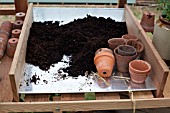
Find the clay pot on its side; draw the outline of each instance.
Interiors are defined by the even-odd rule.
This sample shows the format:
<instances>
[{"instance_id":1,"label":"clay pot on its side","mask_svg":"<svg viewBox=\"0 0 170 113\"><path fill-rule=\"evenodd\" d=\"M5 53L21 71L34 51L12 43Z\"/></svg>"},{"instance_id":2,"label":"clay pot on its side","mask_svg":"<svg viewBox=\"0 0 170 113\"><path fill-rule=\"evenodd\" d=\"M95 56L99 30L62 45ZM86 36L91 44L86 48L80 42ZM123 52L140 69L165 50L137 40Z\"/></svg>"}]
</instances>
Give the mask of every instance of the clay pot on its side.
<instances>
[{"instance_id":1,"label":"clay pot on its side","mask_svg":"<svg viewBox=\"0 0 170 113\"><path fill-rule=\"evenodd\" d=\"M144 49L144 47L142 43L138 41L130 40L128 42L127 40L127 45L133 46L135 48L139 58L140 56L141 58L141 54Z\"/></svg>"},{"instance_id":2,"label":"clay pot on its side","mask_svg":"<svg viewBox=\"0 0 170 113\"><path fill-rule=\"evenodd\" d=\"M12 38L8 40L7 50L7 54L9 58L10 57L13 58L15 53L18 42L19 39L17 38Z\"/></svg>"},{"instance_id":3,"label":"clay pot on its side","mask_svg":"<svg viewBox=\"0 0 170 113\"><path fill-rule=\"evenodd\" d=\"M12 36L10 37L15 38L19 38L21 31L20 29L16 29L12 30Z\"/></svg>"},{"instance_id":4,"label":"clay pot on its side","mask_svg":"<svg viewBox=\"0 0 170 113\"><path fill-rule=\"evenodd\" d=\"M24 21L25 17L25 13L23 12L18 12L17 14L16 12L15 18L16 16L16 20L20 20Z\"/></svg>"},{"instance_id":5,"label":"clay pot on its side","mask_svg":"<svg viewBox=\"0 0 170 113\"><path fill-rule=\"evenodd\" d=\"M120 45L125 45L126 44L126 40L125 40L121 38L112 38L108 40L109 47L113 50L112 51L114 51L114 49Z\"/></svg>"},{"instance_id":6,"label":"clay pot on its side","mask_svg":"<svg viewBox=\"0 0 170 113\"><path fill-rule=\"evenodd\" d=\"M139 38L132 34L126 34L121 37L127 41L129 40L133 40L137 41L138 39Z\"/></svg>"},{"instance_id":7,"label":"clay pot on its side","mask_svg":"<svg viewBox=\"0 0 170 113\"><path fill-rule=\"evenodd\" d=\"M104 77L110 77L112 73L114 65L115 65L115 59L113 54L112 53L103 51L104 52L99 52L95 55L94 59L94 63L96 66L96 68L98 72L99 76Z\"/></svg>"},{"instance_id":8,"label":"clay pot on its side","mask_svg":"<svg viewBox=\"0 0 170 113\"><path fill-rule=\"evenodd\" d=\"M120 72L128 72L129 70L129 62L133 60L137 57L137 52L135 55L131 56L123 56L118 54L118 46L114 51L115 56L116 58L116 62L117 70Z\"/></svg>"},{"instance_id":9,"label":"clay pot on its side","mask_svg":"<svg viewBox=\"0 0 170 113\"><path fill-rule=\"evenodd\" d=\"M152 12L147 12L149 11L145 12L144 12L140 23L145 32L153 32L154 28L155 14Z\"/></svg>"},{"instance_id":10,"label":"clay pot on its side","mask_svg":"<svg viewBox=\"0 0 170 113\"><path fill-rule=\"evenodd\" d=\"M16 20L13 24L13 29L22 29L23 23L23 21L21 20Z\"/></svg>"},{"instance_id":11,"label":"clay pot on its side","mask_svg":"<svg viewBox=\"0 0 170 113\"><path fill-rule=\"evenodd\" d=\"M151 69L151 65L147 62L142 60L134 60L130 62L129 65L129 71L132 81L136 83L143 83L147 77L147 76L149 73Z\"/></svg>"},{"instance_id":12,"label":"clay pot on its side","mask_svg":"<svg viewBox=\"0 0 170 113\"><path fill-rule=\"evenodd\" d=\"M0 33L0 61L2 59L5 53L6 47L8 40L8 35L6 34Z\"/></svg>"},{"instance_id":13,"label":"clay pot on its side","mask_svg":"<svg viewBox=\"0 0 170 113\"><path fill-rule=\"evenodd\" d=\"M133 46L125 45L121 45L119 46L118 47L118 54L124 56L132 56L136 54L136 50Z\"/></svg>"},{"instance_id":14,"label":"clay pot on its side","mask_svg":"<svg viewBox=\"0 0 170 113\"><path fill-rule=\"evenodd\" d=\"M2 23L0 27L0 31L2 34L2 32L7 34L8 36L9 37L11 33L12 27L12 23L9 21L6 21L2 22Z\"/></svg>"}]
</instances>

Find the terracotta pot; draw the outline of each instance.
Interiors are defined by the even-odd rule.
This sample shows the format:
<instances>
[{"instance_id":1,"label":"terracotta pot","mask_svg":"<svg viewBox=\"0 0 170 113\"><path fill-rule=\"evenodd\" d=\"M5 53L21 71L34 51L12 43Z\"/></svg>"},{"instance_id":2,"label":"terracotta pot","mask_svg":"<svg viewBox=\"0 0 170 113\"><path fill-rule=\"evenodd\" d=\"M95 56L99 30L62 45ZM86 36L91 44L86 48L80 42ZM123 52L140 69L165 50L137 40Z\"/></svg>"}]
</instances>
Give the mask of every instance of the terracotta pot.
<instances>
[{"instance_id":1,"label":"terracotta pot","mask_svg":"<svg viewBox=\"0 0 170 113\"><path fill-rule=\"evenodd\" d=\"M6 21L2 22L2 23L0 27L0 31L2 34L2 32L7 34L9 37L11 35L12 25L13 24L9 21Z\"/></svg>"},{"instance_id":2,"label":"terracotta pot","mask_svg":"<svg viewBox=\"0 0 170 113\"><path fill-rule=\"evenodd\" d=\"M128 72L129 70L129 62L133 60L137 57L137 52L135 55L131 56L123 56L118 54L118 49L117 47L114 51L115 56L116 58L116 62L117 70L120 72Z\"/></svg>"},{"instance_id":3,"label":"terracotta pot","mask_svg":"<svg viewBox=\"0 0 170 113\"><path fill-rule=\"evenodd\" d=\"M112 38L108 40L108 44L112 51L114 51L114 49L120 45L125 45L126 44L126 40L125 40L121 38Z\"/></svg>"},{"instance_id":4,"label":"terracotta pot","mask_svg":"<svg viewBox=\"0 0 170 113\"><path fill-rule=\"evenodd\" d=\"M139 38L132 34L126 34L121 37L127 41L129 40L133 40L137 41L138 39Z\"/></svg>"},{"instance_id":5,"label":"terracotta pot","mask_svg":"<svg viewBox=\"0 0 170 113\"><path fill-rule=\"evenodd\" d=\"M118 54L124 56L132 56L136 54L136 50L133 46L125 45L121 45L119 46L118 47Z\"/></svg>"},{"instance_id":6,"label":"terracotta pot","mask_svg":"<svg viewBox=\"0 0 170 113\"><path fill-rule=\"evenodd\" d=\"M142 60L134 60L130 62L129 65L129 72L131 76L132 81L136 83L143 83L147 77L147 76L149 73L151 69L151 65L147 62Z\"/></svg>"},{"instance_id":7,"label":"terracotta pot","mask_svg":"<svg viewBox=\"0 0 170 113\"><path fill-rule=\"evenodd\" d=\"M147 12L149 11L145 12L144 12L140 23L145 32L153 32L154 28L155 14L152 12Z\"/></svg>"},{"instance_id":8,"label":"terracotta pot","mask_svg":"<svg viewBox=\"0 0 170 113\"><path fill-rule=\"evenodd\" d=\"M98 72L99 76L104 77L110 77L112 73L114 65L115 65L115 59L113 54L112 53L103 51L104 52L99 52L95 55L94 59L94 63L96 66L96 68Z\"/></svg>"},{"instance_id":9,"label":"terracotta pot","mask_svg":"<svg viewBox=\"0 0 170 113\"><path fill-rule=\"evenodd\" d=\"M7 55L12 58L13 58L15 53L18 42L19 39L17 38L12 38L8 40L7 51Z\"/></svg>"},{"instance_id":10,"label":"terracotta pot","mask_svg":"<svg viewBox=\"0 0 170 113\"><path fill-rule=\"evenodd\" d=\"M25 13L23 12L18 12L17 14L16 12L15 18L16 16L16 20L20 20L24 21L25 17Z\"/></svg>"},{"instance_id":11,"label":"terracotta pot","mask_svg":"<svg viewBox=\"0 0 170 113\"><path fill-rule=\"evenodd\" d=\"M144 49L144 47L142 43L138 41L130 40L128 42L127 40L127 45L133 46L136 50L137 53L140 58L141 56L141 54Z\"/></svg>"},{"instance_id":12,"label":"terracotta pot","mask_svg":"<svg viewBox=\"0 0 170 113\"><path fill-rule=\"evenodd\" d=\"M22 29L23 23L23 21L21 20L16 20L13 24L13 29Z\"/></svg>"},{"instance_id":13,"label":"terracotta pot","mask_svg":"<svg viewBox=\"0 0 170 113\"><path fill-rule=\"evenodd\" d=\"M101 52L108 52L112 54L113 54L112 50L107 48L102 48L98 49L95 53L95 55Z\"/></svg>"},{"instance_id":14,"label":"terracotta pot","mask_svg":"<svg viewBox=\"0 0 170 113\"><path fill-rule=\"evenodd\" d=\"M19 29L16 29L12 30L12 36L10 37L15 38L19 38L19 36L21 32L21 30Z\"/></svg>"},{"instance_id":15,"label":"terracotta pot","mask_svg":"<svg viewBox=\"0 0 170 113\"><path fill-rule=\"evenodd\" d=\"M7 34L0 33L0 61L3 57L5 52L8 39L8 38Z\"/></svg>"}]
</instances>

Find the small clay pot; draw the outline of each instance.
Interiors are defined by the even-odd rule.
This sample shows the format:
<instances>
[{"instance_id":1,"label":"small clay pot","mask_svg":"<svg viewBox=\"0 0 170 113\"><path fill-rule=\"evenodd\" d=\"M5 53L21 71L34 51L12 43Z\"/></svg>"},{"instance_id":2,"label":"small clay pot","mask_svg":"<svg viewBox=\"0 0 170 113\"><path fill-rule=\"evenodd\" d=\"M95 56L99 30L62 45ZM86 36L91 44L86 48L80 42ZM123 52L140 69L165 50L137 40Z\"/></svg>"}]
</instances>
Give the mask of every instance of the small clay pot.
<instances>
[{"instance_id":1,"label":"small clay pot","mask_svg":"<svg viewBox=\"0 0 170 113\"><path fill-rule=\"evenodd\" d=\"M126 34L121 37L127 41L129 40L133 40L137 41L138 39L139 38L132 34Z\"/></svg>"},{"instance_id":2,"label":"small clay pot","mask_svg":"<svg viewBox=\"0 0 170 113\"><path fill-rule=\"evenodd\" d=\"M137 53L140 58L141 56L141 54L144 49L144 47L142 43L138 41L130 40L128 42L127 40L127 45L133 46L136 50Z\"/></svg>"},{"instance_id":3,"label":"small clay pot","mask_svg":"<svg viewBox=\"0 0 170 113\"><path fill-rule=\"evenodd\" d=\"M114 51L114 49L120 45L125 45L126 44L126 40L125 40L121 38L112 38L108 40L108 44L112 51Z\"/></svg>"},{"instance_id":4,"label":"small clay pot","mask_svg":"<svg viewBox=\"0 0 170 113\"><path fill-rule=\"evenodd\" d=\"M155 14L152 12L145 11L143 14L142 18L140 23L145 32L153 32L154 28Z\"/></svg>"},{"instance_id":5,"label":"small clay pot","mask_svg":"<svg viewBox=\"0 0 170 113\"><path fill-rule=\"evenodd\" d=\"M19 39L17 38L12 38L8 40L7 50L7 54L9 58L10 57L13 58L15 53L18 42Z\"/></svg>"},{"instance_id":6,"label":"small clay pot","mask_svg":"<svg viewBox=\"0 0 170 113\"><path fill-rule=\"evenodd\" d=\"M21 20L16 20L13 24L13 29L22 29L23 23L23 21Z\"/></svg>"},{"instance_id":7,"label":"small clay pot","mask_svg":"<svg viewBox=\"0 0 170 113\"><path fill-rule=\"evenodd\" d=\"M20 29L16 29L12 30L12 36L10 37L15 38L19 38L21 31Z\"/></svg>"},{"instance_id":8,"label":"small clay pot","mask_svg":"<svg viewBox=\"0 0 170 113\"><path fill-rule=\"evenodd\" d=\"M134 60L130 62L129 65L129 72L131 76L132 81L136 83L143 83L147 77L147 76L149 73L151 69L151 65L147 62L143 60Z\"/></svg>"},{"instance_id":9,"label":"small clay pot","mask_svg":"<svg viewBox=\"0 0 170 113\"><path fill-rule=\"evenodd\" d=\"M2 32L7 34L9 37L11 35L12 25L13 24L9 21L6 21L2 22L2 23L0 27L0 31L2 34Z\"/></svg>"},{"instance_id":10,"label":"small clay pot","mask_svg":"<svg viewBox=\"0 0 170 113\"><path fill-rule=\"evenodd\" d=\"M133 60L137 57L137 52L135 55L131 56L123 56L118 54L118 48L119 47L115 48L114 53L115 54L116 62L117 70L120 72L128 72L129 70L129 62Z\"/></svg>"},{"instance_id":11,"label":"small clay pot","mask_svg":"<svg viewBox=\"0 0 170 113\"><path fill-rule=\"evenodd\" d=\"M95 53L95 55L101 52L108 52L112 54L113 54L112 50L107 48L102 48L98 49Z\"/></svg>"},{"instance_id":12,"label":"small clay pot","mask_svg":"<svg viewBox=\"0 0 170 113\"><path fill-rule=\"evenodd\" d=\"M124 56L132 56L136 54L136 50L133 46L125 45L121 45L119 46L118 47L118 54Z\"/></svg>"},{"instance_id":13,"label":"small clay pot","mask_svg":"<svg viewBox=\"0 0 170 113\"><path fill-rule=\"evenodd\" d=\"M24 21L25 17L25 13L23 12L18 12L17 14L16 12L15 18L16 16L16 20L20 20Z\"/></svg>"},{"instance_id":14,"label":"small clay pot","mask_svg":"<svg viewBox=\"0 0 170 113\"><path fill-rule=\"evenodd\" d=\"M110 77L112 73L114 65L115 65L115 59L113 54L112 53L103 51L104 52L99 52L95 55L94 59L94 63L96 67L97 71L99 75L99 76L104 77Z\"/></svg>"}]
</instances>

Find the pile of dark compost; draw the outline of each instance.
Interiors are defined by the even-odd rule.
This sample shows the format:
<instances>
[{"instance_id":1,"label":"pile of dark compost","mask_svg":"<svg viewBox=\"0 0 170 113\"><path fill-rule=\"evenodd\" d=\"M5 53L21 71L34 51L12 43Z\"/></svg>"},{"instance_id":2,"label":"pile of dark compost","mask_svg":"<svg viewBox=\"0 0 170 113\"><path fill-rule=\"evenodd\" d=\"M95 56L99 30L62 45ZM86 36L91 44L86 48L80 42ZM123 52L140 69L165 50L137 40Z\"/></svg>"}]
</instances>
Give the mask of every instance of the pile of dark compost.
<instances>
[{"instance_id":1,"label":"pile of dark compost","mask_svg":"<svg viewBox=\"0 0 170 113\"><path fill-rule=\"evenodd\" d=\"M121 37L122 35L127 34L127 30L126 23L124 22L116 22L116 21L109 18L106 19L102 17L96 18L98 17L94 17L87 15L88 16L82 19L76 19L73 21L67 24L63 25L59 25L59 21L54 23L50 21L44 22L33 22L30 32L30 33L27 45L26 62L32 64L36 66L39 66L40 69L45 70L47 71L50 67L52 65L62 60L63 55L72 55L70 63L69 61L70 66L64 69L63 67L63 71L68 73L70 77L71 76L76 77L79 75L82 75L82 77L87 70L90 74L91 71L97 72L93 61L95 53L96 50L100 48L107 47L108 47L108 42L107 44L108 39L113 38Z\"/></svg>"}]
</instances>

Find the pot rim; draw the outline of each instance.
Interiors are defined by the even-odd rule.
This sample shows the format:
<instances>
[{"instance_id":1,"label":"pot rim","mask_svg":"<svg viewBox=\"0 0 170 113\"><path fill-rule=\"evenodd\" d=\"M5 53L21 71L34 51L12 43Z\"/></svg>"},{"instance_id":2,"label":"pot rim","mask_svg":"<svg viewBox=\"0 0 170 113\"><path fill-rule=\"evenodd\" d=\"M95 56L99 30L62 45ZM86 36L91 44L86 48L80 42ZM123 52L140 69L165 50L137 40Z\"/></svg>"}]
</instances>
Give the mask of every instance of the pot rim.
<instances>
[{"instance_id":1,"label":"pot rim","mask_svg":"<svg viewBox=\"0 0 170 113\"><path fill-rule=\"evenodd\" d=\"M114 54L120 57L126 58L127 57L133 57L137 56L137 52L135 52L135 54L131 56L123 56L117 53L118 49L118 47L114 49Z\"/></svg>"},{"instance_id":2,"label":"pot rim","mask_svg":"<svg viewBox=\"0 0 170 113\"><path fill-rule=\"evenodd\" d=\"M122 35L122 38L126 40L136 40L136 42L139 38L133 34L126 34ZM126 36L127 36L127 35L135 37L135 38L131 39L127 39L123 37Z\"/></svg>"},{"instance_id":3,"label":"pot rim","mask_svg":"<svg viewBox=\"0 0 170 113\"><path fill-rule=\"evenodd\" d=\"M147 61L141 60L134 60L130 62L129 65L129 72L131 68L133 72L134 71L135 74L137 72L142 74L143 73L149 73L150 69L151 71L151 66ZM141 62L147 65L148 68L145 70L139 70L132 67L132 63L134 62Z\"/></svg>"},{"instance_id":4,"label":"pot rim","mask_svg":"<svg viewBox=\"0 0 170 113\"><path fill-rule=\"evenodd\" d=\"M119 45L118 48L121 52L124 52L128 54L130 53L137 52L136 50L137 49L130 45ZM126 47L124 46L131 48L133 48L134 51L132 52L127 51L123 51L123 50L119 48L121 47Z\"/></svg>"},{"instance_id":5,"label":"pot rim","mask_svg":"<svg viewBox=\"0 0 170 113\"><path fill-rule=\"evenodd\" d=\"M125 42L126 42L126 40L120 37L118 38L110 38L108 41L108 43L112 44L111 41L116 40L121 40Z\"/></svg>"},{"instance_id":6,"label":"pot rim","mask_svg":"<svg viewBox=\"0 0 170 113\"><path fill-rule=\"evenodd\" d=\"M132 40L128 40L126 44L126 45L130 45L127 43L131 41L134 42L135 42L141 45L141 47L140 51L138 51L136 48L136 52L141 52L144 50L144 46L140 41ZM134 46L134 48L135 48L135 47Z\"/></svg>"},{"instance_id":7,"label":"pot rim","mask_svg":"<svg viewBox=\"0 0 170 113\"><path fill-rule=\"evenodd\" d=\"M96 60L96 59L102 56L106 56L111 57L114 61L115 59L115 58L113 54L108 52L101 52L97 54L96 54L94 58L94 64Z\"/></svg>"}]
</instances>

